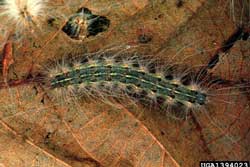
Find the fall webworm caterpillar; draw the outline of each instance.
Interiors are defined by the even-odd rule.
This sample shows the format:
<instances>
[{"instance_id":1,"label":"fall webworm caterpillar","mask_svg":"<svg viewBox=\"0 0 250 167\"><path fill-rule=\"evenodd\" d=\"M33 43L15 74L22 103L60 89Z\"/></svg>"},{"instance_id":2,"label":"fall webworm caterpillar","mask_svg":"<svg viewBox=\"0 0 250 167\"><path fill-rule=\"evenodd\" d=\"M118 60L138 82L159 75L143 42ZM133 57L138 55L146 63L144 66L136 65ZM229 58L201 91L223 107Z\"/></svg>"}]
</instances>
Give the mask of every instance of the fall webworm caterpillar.
<instances>
[{"instance_id":1,"label":"fall webworm caterpillar","mask_svg":"<svg viewBox=\"0 0 250 167\"><path fill-rule=\"evenodd\" d=\"M112 60L118 60L116 61L110 61L110 63L118 63L119 67L124 61L131 65L135 64L135 69L144 69L147 73L149 72L154 75L153 67L145 68L147 64L149 65L152 63L158 66L159 71L163 71L162 64L153 61L142 54L130 54L128 49L133 46L129 46L122 50L118 49L113 51L102 51L91 54L81 55L79 59L74 60L74 58L71 59L63 58L61 62L55 63L48 67L48 73L42 78L34 78L34 82L41 84L43 81L46 85L42 86L48 89L45 91L50 97L54 97L56 101L62 101L64 108L69 108L73 110L73 112L84 112L84 109L74 109L69 103L65 102L64 98L67 100L72 97L78 99L83 98L92 100L96 99L98 103L102 100L107 102L110 92L105 91L105 89L87 89L86 91L78 92L66 86L58 89L59 90L51 89L50 85L51 77L55 76L58 73L66 72L73 69L71 67L83 66L85 65L99 63L93 60L98 60L103 64ZM207 79L202 79L195 82L201 88L198 90L204 90L208 97L209 102L200 107L193 107L188 111L193 111L193 113L200 117L196 118L202 123L202 126L207 126L211 127L211 124L220 129L222 135L225 130L226 126L230 125L232 118L237 117L238 111L233 108L237 108L239 110L247 110L250 109L240 104L245 100L239 91L243 87L247 88L247 86L241 85L232 85L232 87L211 83L212 86L208 83L216 80L209 80L209 76ZM179 106L165 107L165 113L173 117L183 116L187 119L187 106L183 105L177 105ZM186 71L192 71L192 69L188 68L190 70L178 70L178 63L174 63L171 60L167 65L169 70L166 70L171 74L172 72L174 78L184 79L183 75L188 74ZM233 133L227 132L224 137L230 140L230 144L234 143L238 140ZM115 94L117 98L127 97L126 92L120 92L114 89L111 95ZM152 109L152 113L157 113L157 109L151 100L150 104ZM133 95L127 98L133 101L141 98ZM128 105L127 99L120 102L124 106ZM49 105L45 99L45 104L38 107L43 108L48 105ZM195 74L190 74L190 78L195 78ZM89 96L81 97L84 93L91 95ZM167 122L166 117L162 117L164 121ZM52 112L52 109L48 109L48 113ZM209 136L208 137L207 142L211 142ZM41 114L40 110L33 109ZM136 65L137 60L141 66ZM47 69L43 68L41 72L45 71ZM89 104L81 103L84 106ZM89 58L88 62L84 58ZM171 79L170 74L167 79ZM204 128L206 133L207 128ZM93 110L87 109L91 112ZM242 112L246 114L244 116L248 113L246 112ZM234 158L239 156L235 155ZM63 75L64 78L67 75ZM191 81L188 78L187 81ZM23 90L24 94L26 90ZM172 79L171 82L175 80ZM95 92L90 92L92 90ZM75 57L76 55L71 56ZM212 138L218 137L216 136Z\"/></svg>"},{"instance_id":2,"label":"fall webworm caterpillar","mask_svg":"<svg viewBox=\"0 0 250 167\"><path fill-rule=\"evenodd\" d=\"M190 110L196 111L195 114L200 113L200 115L209 115L211 120L208 124L211 122L215 122L217 126L221 126L224 131L223 125L221 122L225 120L230 120L231 117L236 117L237 110L233 110L232 108L238 108L239 101L236 97L244 97L242 96L238 96L241 92L239 91L240 87L238 89L235 85L230 88L231 87L221 88L223 89L218 88L222 85L212 85L212 87L208 86L209 90L207 92L206 90L206 86L207 85L202 82L203 81L208 84L209 80L203 80L195 82L195 83L199 85L200 85L202 91L204 89L207 94L209 98L209 103L207 103L201 107L195 107ZM78 66L74 61L70 61L66 60L65 61L64 63L54 64L55 65L48 68L53 69L58 68L58 71L56 70L60 74L63 70L66 74L70 69L72 71L71 67ZM64 89L66 94L65 98L68 99L72 96L78 98L81 96L81 93L76 92L75 89L71 89L71 87L63 87L58 89L62 94ZM94 93L90 92L88 93L93 96L86 97L86 98L93 99L95 94L96 96L98 92L101 98L97 97L97 100L105 100L107 99L106 95L109 96L109 92L103 91L103 92L98 89L92 89ZM178 105L178 107L176 107L176 112L174 113L186 113L185 111L187 110L187 106L183 105L182 104L183 108L179 107L182 105ZM179 72L178 73L177 69L170 65L169 70L170 68L173 72L174 75L175 73L176 78L183 78ZM115 95L119 98L127 96L126 91L125 93L123 92L119 93L119 91L115 91L111 92L116 94ZM216 117L216 114L207 112L213 110L213 106L215 108L217 112L226 117ZM92 63L95 64L95 58L93 58L90 54L89 59L93 61L88 63ZM141 98L136 96L132 95L131 101L135 100ZM55 93L56 94L57 94L56 98L60 99L64 98L64 96L60 96L60 93ZM142 67L146 64L144 60L140 59L139 58L139 62L144 65L140 67ZM229 132L226 132L226 137L230 136L230 139L233 134ZM174 105L173 107L167 108L166 113L171 112L171 108L174 108ZM55 91L56 92L55 89L49 89L48 94ZM123 105L127 105L127 101L123 101ZM126 59L126 58L123 60L129 60L129 64L131 64L130 60L134 59ZM118 64L122 64L122 60L117 62ZM46 77L45 80L48 80L47 84L48 83L50 78L49 78ZM83 62L79 64L85 65L87 64ZM228 124L224 124L224 126L228 125L231 121L228 121ZM240 98L241 101L244 101L244 98ZM204 120L202 119L197 119L202 122ZM106 61L113 60L108 58ZM36 82L45 82L40 80ZM171 79L170 75L167 79ZM63 105L68 107L66 103ZM199 145L198 141L195 145ZM91 88L86 91L91 91ZM104 64L105 60L101 62ZM202 111L203 112L196 112L198 111ZM144 56L139 56L140 58ZM150 96L145 96L148 97L152 97ZM111 58L113 57L115 56L111 56ZM115 65L114 63L113 61L113 65ZM65 76L63 75L65 80ZM237 101L237 105L235 102ZM156 110L153 112L157 112ZM51 109L50 111L47 112L51 112ZM192 66L191 63L190 66ZM147 71L146 68L145 71ZM181 85L181 83L178 84ZM242 110L241 107L240 110ZM208 142L210 142L209 139ZM139 67L134 67L137 68ZM52 74L54 73L49 73ZM114 90L116 89L111 89ZM104 95L106 96L101 96ZM153 105L152 108L154 107ZM247 107L246 110L248 109ZM225 112L222 111L224 110ZM208 138L210 137L209 135Z\"/></svg>"},{"instance_id":3,"label":"fall webworm caterpillar","mask_svg":"<svg viewBox=\"0 0 250 167\"><path fill-rule=\"evenodd\" d=\"M47 74L43 76L43 81L48 90L55 99L62 101L62 103L71 99L78 99L83 97L89 100L97 100L107 102L112 105L111 98L119 99L125 99L120 103L133 103L137 104L139 102L153 109L158 109L177 118L186 118L190 111L201 111L205 112L215 106L233 104L231 100L226 100L229 95L235 95L239 94L238 90L246 86L241 85L230 87L228 86L223 88L222 84L231 84L217 77L207 76L203 77L200 71L196 72L191 68L183 68L180 63L176 63L168 62L166 67L152 58L148 59L147 56L137 55L134 53L129 53L130 46L126 46L126 48L119 50L112 48L110 51L98 52L91 55L84 55L74 59L63 59L59 62L47 68Z\"/></svg>"}]
</instances>

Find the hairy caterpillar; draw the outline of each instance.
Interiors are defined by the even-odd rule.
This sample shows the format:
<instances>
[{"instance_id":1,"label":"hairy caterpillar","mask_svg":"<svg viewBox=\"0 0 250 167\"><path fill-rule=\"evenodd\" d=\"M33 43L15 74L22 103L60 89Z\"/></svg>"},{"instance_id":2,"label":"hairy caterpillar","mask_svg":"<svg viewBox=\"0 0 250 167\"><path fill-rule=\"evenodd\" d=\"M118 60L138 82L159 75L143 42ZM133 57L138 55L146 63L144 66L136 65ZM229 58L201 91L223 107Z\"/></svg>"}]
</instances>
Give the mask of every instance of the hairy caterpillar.
<instances>
[{"instance_id":1,"label":"hairy caterpillar","mask_svg":"<svg viewBox=\"0 0 250 167\"><path fill-rule=\"evenodd\" d=\"M206 95L197 90L193 90L182 84L178 83L178 79L172 79L172 76L167 76L165 77L151 73L147 72L144 67L133 67L132 62L124 63L126 62L118 63L111 59L107 59L103 61L94 60L90 60L90 63L84 64L77 64L72 67L54 75L51 79L50 84L51 87L56 89L62 87L72 87L72 86L78 90L85 89L89 86L94 85L98 88L103 89L102 84L104 87L105 83L108 87L118 87L118 89L136 89L132 91L145 91L144 93L149 94L155 101L158 97L162 97L166 101L172 102L175 98L179 102L188 106L193 104L194 105L203 105L206 100ZM125 90L126 93L129 90Z\"/></svg>"},{"instance_id":2,"label":"hairy caterpillar","mask_svg":"<svg viewBox=\"0 0 250 167\"><path fill-rule=\"evenodd\" d=\"M243 101L245 98L238 98L241 100L236 100L237 95L242 93L238 91L237 85L232 85L232 87L225 88L219 89L221 88L206 86L201 79L201 81L194 79L194 84L185 84L182 82L178 82L178 80L183 80L184 78L180 72L179 74L175 67L170 65L167 69L169 69L169 73L172 73L173 77L169 76L165 78L174 84L179 83L176 85L187 87L190 91L192 86L199 85L197 91L205 93L206 97L206 103L202 105L196 105L191 108L188 107L185 102L189 100L181 101L185 103L183 104L177 103L180 98L174 98L176 106L169 103L167 103L171 105L166 106L167 113L173 108L176 112L174 113L186 113L185 111L204 111L199 114L203 116L205 115L209 115L212 121L205 122L203 118L198 117L198 121L206 123L201 125L202 127L207 126L214 122L216 123L216 127L221 127L223 132L218 134L223 134L225 131L225 136L224 140L227 139L234 139L230 144L234 144L237 136L234 133L227 131L227 126L231 124L233 118L239 119L237 110L244 110L243 107L239 109L237 104L240 104L239 101ZM87 63L83 61L79 63L75 63L71 61L66 61L57 65L48 68L54 69L58 67L59 70L55 70L57 71L55 74L52 72L50 77L45 78L52 93L53 92L60 92L64 94L61 94L67 96L60 96L60 93L57 94L57 98L61 99L65 97L66 99L70 96L67 95L68 93L77 98L84 94L91 95L85 99L92 99L96 96L97 100L107 99L107 96L114 96L123 97L128 95L132 97L131 99L134 100L147 97L152 98L154 102L155 96L150 96L150 94L144 95L141 93L137 94L137 89L125 89L121 91L114 89L113 84L111 85L108 82L106 85L104 84L98 87L98 85L92 82L88 85L89 87L85 86L84 89L75 88L74 89L75 85L69 85L63 84L62 87L52 87L51 84L53 79L55 78L56 74L62 74L61 76L65 79L68 73L74 69L78 67L79 68L85 65L96 64L104 64L102 65L108 64L107 62L111 61L111 64L120 67L124 65L127 60L125 57L123 60L114 61L110 58L104 58L107 60L101 60L90 57L90 61ZM134 67L132 62L129 58L129 69L133 69L137 72L140 72L140 69L144 69L144 70L147 75L148 74L155 79L158 75L153 73L149 68L149 70L145 69L145 65L141 65L140 67ZM215 134L213 128L208 127L207 129L203 128L205 134L209 128L213 132L205 136L208 143L213 142L209 140L218 138L216 132ZM195 146L200 144L199 141L203 139L197 141L189 139L190 143L195 143L190 147ZM212 108L206 109L212 105L216 107L215 112L211 114L206 111L211 111ZM159 105L164 107L160 101L167 102L164 99L158 98L157 103L158 101ZM230 156L230 159L238 159L235 157L240 157L240 154L236 153L235 152L236 156ZM145 64L145 60L139 59L140 64ZM228 148L226 144L221 144L223 148L227 149ZM215 61L211 61L211 67L214 67ZM123 84L119 82L119 87L123 88ZM122 105L127 105L127 101L123 101ZM192 135L186 131L187 134L187 138ZM179 131L185 131L185 130L182 126ZM65 107L69 108L66 102L64 104ZM172 94L165 94L167 98ZM216 145L221 143L217 139ZM223 115L225 117L218 117L219 114ZM40 122L40 119L36 119L35 118L36 122ZM173 138L178 141L178 136ZM47 112L48 113L52 113L52 109ZM233 147L232 150L234 150L239 147ZM206 84L210 82L209 80L206 80ZM192 133L195 130L190 128ZM28 89L23 91L28 93ZM244 106L246 111L249 109ZM82 109L78 112L84 112ZM240 117L246 117L246 114ZM187 139L184 143L186 145L187 143ZM159 81L151 81L155 83ZM74 113L78 111L78 110L74 110ZM247 122L243 124L247 126ZM214 152L212 144L212 152ZM219 63L222 60L218 59ZM207 87L210 90L206 91ZM72 119L77 119L77 116ZM118 119L115 116L114 120ZM163 75L161 78L165 79ZM152 113L156 113L158 111L154 110L156 111ZM28 117L31 115L27 113ZM118 74L117 70L115 74ZM40 83L42 81L36 81ZM181 89L182 92L185 89ZM162 132L166 134L166 131ZM172 134L168 135L172 137ZM95 140L92 137L91 140ZM182 145L179 142L178 145ZM143 57L142 55L138 57ZM211 84L213 81L211 79ZM224 121L225 123L220 123ZM217 91L217 94L214 92ZM188 73L182 72L186 74ZM112 90L112 92L108 91ZM87 107L87 105L83 107ZM237 109L232 108L236 108L237 105ZM91 112L93 111L89 109ZM73 73L70 74L74 75ZM167 135L163 136L166 137ZM47 55L50 56L50 54ZM199 113L195 112L193 113Z\"/></svg>"},{"instance_id":3,"label":"hairy caterpillar","mask_svg":"<svg viewBox=\"0 0 250 167\"><path fill-rule=\"evenodd\" d=\"M187 105L189 100L180 100L180 96L173 99L172 103L168 103L165 107L161 101L165 100L161 98L157 100L158 106L162 107L167 114L175 118L191 118L186 115L192 111L199 116L197 119L202 122L202 127L211 126L211 124L215 124L216 130L221 131L222 135L226 131L227 127L236 116L238 116L238 112L250 109L240 104L246 99L237 97L241 94L238 90L242 88L238 85L226 86L220 87L214 79L199 79L199 71L197 75L187 72L193 69L185 70L178 70L178 64L170 65L174 62L169 60L166 70L165 75L162 75L164 71L161 64L156 62L152 62L152 59L146 59L144 54L138 55L129 55L127 51L117 51L117 50L113 52L98 52L91 55L83 55L79 58L66 59L65 57L62 61L47 67L49 70L48 74L41 78L31 78L31 80L41 85L42 82L45 82L48 89L47 94L52 97L54 92L56 100L67 99L71 96L78 98L85 94L86 99L91 99L96 98L98 101L105 100L110 96L114 96L120 98L127 96L132 101L140 99L151 98L151 103L147 101L145 102L151 105L156 96L144 95L142 89L137 90L135 89L126 89L121 82L118 83L120 90L114 87L114 84L99 85L92 82L88 83L81 79L81 83L87 83L79 87L73 82L66 81L66 78L70 78L70 76L77 76L77 70L86 74L90 74L90 71L82 70L93 65L96 73L101 74L101 72L96 69L101 70L100 65L110 65L118 67L118 69L127 65L127 69L133 69L135 73L131 74L135 77L137 73L141 78L146 74L152 79L151 83L157 83L159 86L157 76L171 83L167 88L175 84L182 88L181 91L188 90L195 90L206 95L205 104L200 104L194 103L191 108ZM63 106L72 109L73 113L82 113L81 117L85 116L85 110L76 109L64 101L63 102ZM231 143L235 143L235 133L227 132L225 138ZM63 85L55 85L59 79L59 75L63 80ZM213 137L210 142L210 138L206 138L209 143L216 139L216 134L212 133ZM122 104L125 106L129 103L125 99ZM124 71L120 72L115 69L115 74L124 73ZM75 77L73 81L79 81L80 77ZM153 108L153 113L157 113L157 108ZM247 111L242 117L247 119ZM170 94L163 94L167 97L171 98ZM144 90L149 91L152 87L148 87ZM51 109L48 109L46 113L51 113ZM155 70L152 64L157 65ZM23 92L25 93L29 89L24 89ZM230 157L239 157L238 154ZM72 118L79 121L76 116ZM190 92L181 94L189 95ZM30 112L28 112L27 117L30 117ZM184 103L182 104L178 103L178 100ZM206 111L214 111L212 114ZM14 83L9 83L9 85L14 85ZM25 96L29 99L29 94ZM85 102L84 106L89 106ZM91 113L92 109L87 109ZM142 75L141 71L146 73ZM35 110L32 105L32 111ZM235 110L236 106L239 111ZM45 71L44 67L41 71ZM94 76L95 80L98 76ZM40 109L38 113L42 113ZM205 116L209 115L209 119ZM166 119L162 119L167 123ZM223 82L221 80L216 81ZM143 87L139 85L141 89ZM38 105L42 105L43 102ZM184 77L189 76L190 78ZM44 106L39 107L44 108Z\"/></svg>"},{"instance_id":4,"label":"hairy caterpillar","mask_svg":"<svg viewBox=\"0 0 250 167\"><path fill-rule=\"evenodd\" d=\"M225 102L223 99L223 95L230 93L231 88L224 88L220 89L220 84L228 82L215 77L202 77L202 72L195 72L190 68L183 68L178 64L169 63L166 68L154 61L138 56L130 56L119 53L103 53L95 53L96 55L91 57L84 55L74 60L63 60L47 72L45 79L46 81L46 85L58 99L72 97L76 98L84 96L88 99L94 99L106 101L110 97L114 97L120 99L126 98L133 102L137 103L139 101L146 105L154 106L169 113L174 114L175 117L180 118L186 117L189 111L203 111L215 105L219 105Z\"/></svg>"}]
</instances>

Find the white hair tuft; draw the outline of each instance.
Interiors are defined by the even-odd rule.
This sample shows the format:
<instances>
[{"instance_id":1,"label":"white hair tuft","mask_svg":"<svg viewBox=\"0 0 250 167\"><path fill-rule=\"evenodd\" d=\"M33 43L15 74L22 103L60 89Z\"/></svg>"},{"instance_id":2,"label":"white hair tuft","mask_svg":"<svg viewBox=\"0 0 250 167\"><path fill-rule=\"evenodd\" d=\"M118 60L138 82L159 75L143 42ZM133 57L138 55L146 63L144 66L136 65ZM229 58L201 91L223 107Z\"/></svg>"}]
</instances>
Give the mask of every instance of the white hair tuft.
<instances>
[{"instance_id":1,"label":"white hair tuft","mask_svg":"<svg viewBox=\"0 0 250 167\"><path fill-rule=\"evenodd\" d=\"M29 26L35 25L37 26L41 20L45 16L46 0L3 0L3 1L0 7L0 15L5 16L7 17L8 21L17 26L17 27L22 29L26 27L31 27Z\"/></svg>"}]
</instances>

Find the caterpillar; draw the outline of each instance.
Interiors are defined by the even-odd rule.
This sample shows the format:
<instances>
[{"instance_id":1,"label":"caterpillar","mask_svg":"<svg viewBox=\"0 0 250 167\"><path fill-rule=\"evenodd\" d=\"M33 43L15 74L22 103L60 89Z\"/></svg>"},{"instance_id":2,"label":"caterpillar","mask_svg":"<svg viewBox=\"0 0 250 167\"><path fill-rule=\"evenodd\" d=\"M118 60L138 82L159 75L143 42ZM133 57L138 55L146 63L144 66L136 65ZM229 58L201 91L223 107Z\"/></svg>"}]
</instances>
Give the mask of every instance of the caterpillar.
<instances>
[{"instance_id":1,"label":"caterpillar","mask_svg":"<svg viewBox=\"0 0 250 167\"><path fill-rule=\"evenodd\" d=\"M64 59L54 67L50 68L44 77L46 81L45 84L55 97L60 99L63 98L67 99L71 97L76 98L84 96L88 99L95 99L107 102L109 97L117 99L126 99L122 102L130 102L142 104L146 106L150 105L158 109L163 110L175 118L186 118L188 113L191 111L203 111L214 105L218 105L224 97L222 97L224 93L230 90L230 89L220 90L220 84L228 82L215 77L208 77L202 78L202 71L194 72L194 69L180 67L181 65L169 62L166 67L146 57L140 56L126 55L119 53L93 53L96 55L92 56L84 55L74 60L68 59Z\"/></svg>"},{"instance_id":2,"label":"caterpillar","mask_svg":"<svg viewBox=\"0 0 250 167\"><path fill-rule=\"evenodd\" d=\"M192 68L184 69L179 71L179 66L170 65L174 63L170 61L165 70L157 63L151 62L151 59L143 60L144 55L139 55L137 59L132 56L127 57L123 55L117 58L116 53L112 55L107 55L96 57L82 55L79 60L64 60L60 63L49 66L49 72L44 76L33 79L38 84L44 82L50 97L56 96L57 99L82 98L82 95L86 95L85 99L109 100L110 96L118 99L125 98L122 104L127 105L129 101L137 101L147 105L152 105L155 114L157 111L155 106L178 117L180 115L186 117L188 113L194 113L200 116L196 119L202 124L196 129L202 129L205 134L195 137L198 140L193 140L191 132L195 131L194 127L189 127L181 126L179 131L188 134L184 136L180 135L173 136L174 141L179 141L180 149L175 145L177 152L181 152L185 147L180 146L187 145L193 144L189 147L199 146L203 139L203 135L205 136L205 143L208 143L209 147L215 154L215 158L222 158L233 159L244 158L240 153L234 152L239 146L247 146L248 137L244 140L236 138L244 135L238 135L238 129L248 129L247 121L240 121L244 118L249 118L249 103L247 108L244 101L246 96L241 92L241 88L247 89L247 87L239 85L217 78L210 79L209 76L202 78L199 71L191 73ZM241 29L236 37L225 44L226 46L218 52L208 65L209 69L215 67L217 62L221 62L220 55L232 47L231 43L235 43L239 39L249 35L242 35ZM86 114L84 110L76 110L69 107L66 102L63 107L72 109L74 113L83 113L79 117ZM234 122L242 122L246 127L240 125L231 130L229 129ZM163 130L162 134L167 134L163 138L172 137L172 133L167 133ZM34 119L36 123L40 120L37 113ZM77 122L83 123L77 119L78 115L71 118ZM224 156L223 152L230 151L234 153ZM27 95L28 90L21 88L23 93ZM95 134L90 137L91 142L95 140ZM222 153L215 151L215 147L221 149ZM185 157L186 155L190 155L190 149L187 154L182 154L181 157ZM207 121L204 121L207 115L211 118ZM206 111L214 111L213 115ZM29 111L26 117L31 117ZM50 114L52 110L49 109L47 113ZM225 143L221 144L221 140L226 141ZM169 129L175 128L173 124ZM159 69L155 70L151 65ZM216 144L210 144L216 140ZM42 125L47 125L46 121ZM55 128L55 123L51 125ZM194 156L196 161L199 159ZM43 68L41 72L46 71ZM220 84L225 86L221 88ZM43 105L38 107L44 108ZM87 108L91 112L91 108ZM215 126L211 126L214 122ZM241 144L242 140L245 144ZM237 146L233 146L236 142ZM198 154L202 151L198 150ZM113 120L119 118L115 117ZM178 130L177 128L172 131ZM249 92L248 90L243 92Z\"/></svg>"},{"instance_id":3,"label":"caterpillar","mask_svg":"<svg viewBox=\"0 0 250 167\"><path fill-rule=\"evenodd\" d=\"M180 103L188 105L187 103L195 105L203 105L206 101L206 94L198 90L193 90L187 86L183 85L182 83L178 83L177 79L172 79L172 76L167 76L165 77L147 72L144 68L136 67L128 63L117 63L112 60L108 59L104 61L90 60L91 63L83 64L76 65L61 73L57 73L51 79L50 84L52 88L57 88L70 86L74 86L78 89L87 85L94 84L116 84L121 87L124 87L119 85L123 85L127 88L132 88L144 91L148 94L152 94L154 99L158 96L162 97L166 100L176 99Z\"/></svg>"},{"instance_id":4,"label":"caterpillar","mask_svg":"<svg viewBox=\"0 0 250 167\"><path fill-rule=\"evenodd\" d=\"M180 68L178 64L174 63L169 60L166 64L165 71L162 64L147 57L142 54L126 54L129 52L121 50L121 52L117 51L111 52L97 52L92 54L82 55L78 58L63 58L60 62L49 65L48 70L42 77L32 78L36 83L40 83L44 82L50 96L53 97L54 92L58 99L69 98L69 94L78 98L85 94L87 99L92 99L95 97L99 100L105 99L109 96L113 96L121 98L127 95L129 99L133 100L149 98L155 100L158 105L172 118L187 118L187 114L195 111L201 115L209 115L207 111L217 111L217 116L211 115L211 121L205 121L203 117L198 117L199 121L204 121L206 125L201 126L209 126L210 122L215 123L219 130L224 132L226 128L220 122L226 122L238 114L231 108L236 107L246 107L244 106L237 106L238 102L237 97L240 93L236 91L241 88L236 85L220 88L217 82L226 82L221 80L209 79L200 79L199 72L195 75L188 71L194 70L189 68L187 70ZM137 78L137 82L130 80L133 83L127 83L126 80L132 77L123 76L123 78L111 78L113 69L114 77L125 74ZM157 86L160 88L170 89L173 93L169 92L162 92L158 94L152 90ZM227 134L226 138L235 143L234 135ZM151 81L149 87L143 86L143 80ZM122 104L127 106L128 102L125 98ZM79 110L71 109L75 112L83 112L83 110ZM189 105L192 98L197 100ZM148 94L144 92L154 92L154 95ZM198 101L198 94L203 97ZM176 92L177 87L182 94ZM190 92L195 92L193 98L189 96L194 94ZM68 107L68 103L62 104ZM160 83L165 83L160 87ZM167 99L172 99L172 101L167 101ZM153 112L157 112L155 107ZM242 97L240 101L245 100ZM218 107L212 109L209 107ZM166 106L161 102L165 102ZM46 71L45 68L41 70ZM185 99L182 97L188 97ZM240 108L239 110L245 110ZM227 119L224 119L225 115Z\"/></svg>"}]
</instances>

